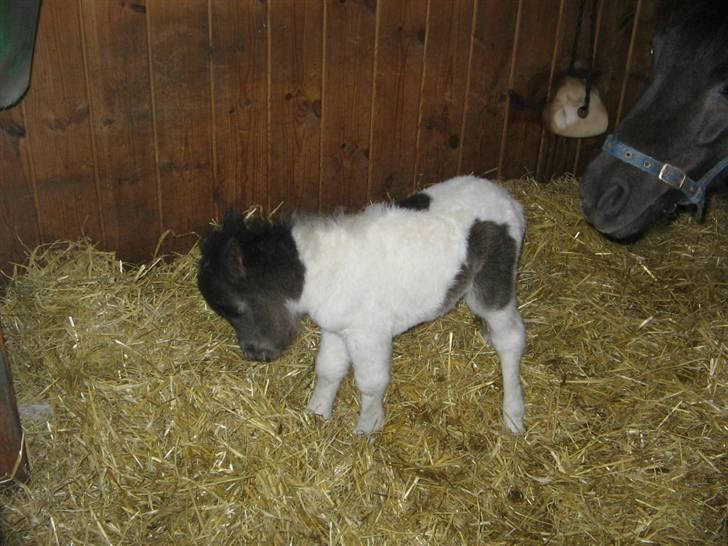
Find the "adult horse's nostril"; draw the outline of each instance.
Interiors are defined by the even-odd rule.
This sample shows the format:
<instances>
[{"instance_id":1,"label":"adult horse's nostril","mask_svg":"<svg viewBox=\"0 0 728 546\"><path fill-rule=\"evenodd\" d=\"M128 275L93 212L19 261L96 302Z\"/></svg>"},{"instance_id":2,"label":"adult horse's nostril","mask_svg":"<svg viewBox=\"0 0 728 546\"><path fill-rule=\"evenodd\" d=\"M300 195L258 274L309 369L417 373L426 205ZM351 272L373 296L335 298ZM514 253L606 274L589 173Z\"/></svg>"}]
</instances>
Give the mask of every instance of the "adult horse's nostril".
<instances>
[{"instance_id":1,"label":"adult horse's nostril","mask_svg":"<svg viewBox=\"0 0 728 546\"><path fill-rule=\"evenodd\" d=\"M604 217L613 217L620 213L627 203L630 192L627 183L621 180L617 180L598 200L597 205L597 209L601 212Z\"/></svg>"}]
</instances>

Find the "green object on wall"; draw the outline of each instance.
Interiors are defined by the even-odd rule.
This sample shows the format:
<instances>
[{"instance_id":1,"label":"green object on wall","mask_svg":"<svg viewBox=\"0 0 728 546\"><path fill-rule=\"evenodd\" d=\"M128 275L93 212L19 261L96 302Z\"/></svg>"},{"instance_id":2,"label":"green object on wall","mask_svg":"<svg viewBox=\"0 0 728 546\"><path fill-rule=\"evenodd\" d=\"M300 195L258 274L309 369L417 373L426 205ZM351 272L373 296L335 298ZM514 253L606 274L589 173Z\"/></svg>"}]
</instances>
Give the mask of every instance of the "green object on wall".
<instances>
[{"instance_id":1,"label":"green object on wall","mask_svg":"<svg viewBox=\"0 0 728 546\"><path fill-rule=\"evenodd\" d=\"M16 104L23 96L29 87L32 61L41 0L0 0L0 109L7 108Z\"/></svg>"}]
</instances>

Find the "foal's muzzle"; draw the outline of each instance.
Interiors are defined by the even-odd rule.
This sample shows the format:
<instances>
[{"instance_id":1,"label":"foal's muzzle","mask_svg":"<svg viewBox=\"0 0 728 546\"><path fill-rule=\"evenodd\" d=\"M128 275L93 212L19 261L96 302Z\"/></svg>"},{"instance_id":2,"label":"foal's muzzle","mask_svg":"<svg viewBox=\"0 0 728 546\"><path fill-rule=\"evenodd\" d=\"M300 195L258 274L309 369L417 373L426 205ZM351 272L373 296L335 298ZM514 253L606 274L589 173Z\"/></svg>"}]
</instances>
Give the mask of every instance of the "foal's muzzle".
<instances>
[{"instance_id":1,"label":"foal's muzzle","mask_svg":"<svg viewBox=\"0 0 728 546\"><path fill-rule=\"evenodd\" d=\"M241 347L244 355L247 360L258 362L265 362L267 363L277 359L281 353L273 350L257 347L251 344L247 344Z\"/></svg>"}]
</instances>

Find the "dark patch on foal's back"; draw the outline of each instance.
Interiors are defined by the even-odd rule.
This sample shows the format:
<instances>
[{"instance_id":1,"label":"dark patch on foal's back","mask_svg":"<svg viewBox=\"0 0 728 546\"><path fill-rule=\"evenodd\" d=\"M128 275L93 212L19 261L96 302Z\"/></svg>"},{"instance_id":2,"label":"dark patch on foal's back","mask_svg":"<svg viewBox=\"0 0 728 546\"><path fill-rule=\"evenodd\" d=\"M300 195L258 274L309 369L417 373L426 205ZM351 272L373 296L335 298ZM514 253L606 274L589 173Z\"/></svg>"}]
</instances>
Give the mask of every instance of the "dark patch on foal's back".
<instances>
[{"instance_id":1,"label":"dark patch on foal's back","mask_svg":"<svg viewBox=\"0 0 728 546\"><path fill-rule=\"evenodd\" d=\"M396 201L395 204L398 208L410 209L420 211L429 209L431 198L428 194L422 192L418 192L407 197Z\"/></svg>"},{"instance_id":2,"label":"dark patch on foal's back","mask_svg":"<svg viewBox=\"0 0 728 546\"><path fill-rule=\"evenodd\" d=\"M509 233L507 224L498 224L494 222L477 220L471 226L468 237L466 262L462 265L446 295L444 308L450 308L465 294L471 285L482 305L493 309L500 309L506 306L514 296L515 277L517 261L517 243Z\"/></svg>"}]
</instances>

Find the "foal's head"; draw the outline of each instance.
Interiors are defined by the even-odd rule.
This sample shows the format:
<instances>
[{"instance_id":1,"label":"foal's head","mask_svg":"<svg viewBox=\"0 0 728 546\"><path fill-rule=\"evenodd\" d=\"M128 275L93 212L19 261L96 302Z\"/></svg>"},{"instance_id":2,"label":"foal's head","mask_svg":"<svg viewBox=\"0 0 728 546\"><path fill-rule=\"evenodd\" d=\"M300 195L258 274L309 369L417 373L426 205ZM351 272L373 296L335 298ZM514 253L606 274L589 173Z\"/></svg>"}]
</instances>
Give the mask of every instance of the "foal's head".
<instances>
[{"instance_id":1,"label":"foal's head","mask_svg":"<svg viewBox=\"0 0 728 546\"><path fill-rule=\"evenodd\" d=\"M212 232L204 239L198 273L198 287L210 307L233 326L241 348L247 359L258 361L274 361L294 339L299 318L288 305L299 298L303 290L304 268L298 257L298 253L289 226L279 223L273 224L260 219L243 220L237 213L227 213L222 228Z\"/></svg>"}]
</instances>

